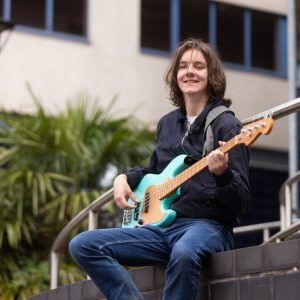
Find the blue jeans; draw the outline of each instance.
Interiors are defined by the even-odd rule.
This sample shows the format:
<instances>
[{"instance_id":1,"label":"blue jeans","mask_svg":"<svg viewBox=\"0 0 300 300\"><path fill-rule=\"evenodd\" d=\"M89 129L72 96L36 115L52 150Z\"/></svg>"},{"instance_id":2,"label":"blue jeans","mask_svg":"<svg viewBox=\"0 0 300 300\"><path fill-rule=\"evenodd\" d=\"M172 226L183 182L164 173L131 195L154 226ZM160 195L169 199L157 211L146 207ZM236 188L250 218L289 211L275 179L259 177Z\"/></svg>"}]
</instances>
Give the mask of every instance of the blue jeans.
<instances>
[{"instance_id":1,"label":"blue jeans","mask_svg":"<svg viewBox=\"0 0 300 300\"><path fill-rule=\"evenodd\" d=\"M129 275L122 265L133 266L158 265L167 265L163 300L190 299L195 299L201 275L201 269L205 258L210 254L233 249L233 234L218 222L201 219L178 218L168 227L160 228L147 225L136 228L122 228L102 229L84 232L79 234L71 241L69 246L70 252L75 261L80 265L95 283L108 300L130 300L143 299L142 295Z\"/></svg>"}]
</instances>

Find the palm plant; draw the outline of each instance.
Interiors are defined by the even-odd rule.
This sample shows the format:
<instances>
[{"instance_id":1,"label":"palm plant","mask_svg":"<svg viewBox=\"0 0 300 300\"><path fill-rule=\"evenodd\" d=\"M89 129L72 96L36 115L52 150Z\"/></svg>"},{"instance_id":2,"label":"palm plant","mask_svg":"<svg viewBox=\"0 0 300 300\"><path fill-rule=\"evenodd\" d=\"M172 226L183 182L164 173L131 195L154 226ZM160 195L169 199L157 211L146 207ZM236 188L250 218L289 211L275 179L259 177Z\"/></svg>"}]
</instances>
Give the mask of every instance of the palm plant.
<instances>
[{"instance_id":1,"label":"palm plant","mask_svg":"<svg viewBox=\"0 0 300 300\"><path fill-rule=\"evenodd\" d=\"M57 234L69 220L103 192L110 185L102 181L111 170L121 172L130 167L145 164L152 149L154 134L143 124L131 116L116 119L111 117L110 113L112 105L106 109L101 108L97 100L93 100L89 96L82 94L75 101L69 102L66 111L55 116L48 115L34 94L32 94L36 107L36 115L15 115L2 112L0 116L5 125L0 128L0 198L0 247L1 251L0 286L0 299L25 299L31 293L35 293L44 289L49 280L44 263L47 258L51 244ZM62 274L65 284L79 278L71 278L66 276L67 272L62 268ZM106 212L107 218L112 219L117 215L111 206ZM32 278L40 278L43 282L34 282ZM66 265L65 270L70 269L72 265ZM77 277L82 278L80 272Z\"/></svg>"}]
</instances>

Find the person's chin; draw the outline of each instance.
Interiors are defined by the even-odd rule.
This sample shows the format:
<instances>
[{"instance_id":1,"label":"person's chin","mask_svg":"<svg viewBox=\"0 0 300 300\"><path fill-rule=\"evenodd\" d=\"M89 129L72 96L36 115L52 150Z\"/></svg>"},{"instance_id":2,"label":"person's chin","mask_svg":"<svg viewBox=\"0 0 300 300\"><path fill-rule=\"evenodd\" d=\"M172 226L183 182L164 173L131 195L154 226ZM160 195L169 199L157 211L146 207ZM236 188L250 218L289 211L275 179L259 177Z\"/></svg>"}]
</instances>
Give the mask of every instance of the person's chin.
<instances>
[{"instance_id":1,"label":"person's chin","mask_svg":"<svg viewBox=\"0 0 300 300\"><path fill-rule=\"evenodd\" d=\"M190 95L200 94L200 91L197 89L186 89L185 94Z\"/></svg>"}]
</instances>

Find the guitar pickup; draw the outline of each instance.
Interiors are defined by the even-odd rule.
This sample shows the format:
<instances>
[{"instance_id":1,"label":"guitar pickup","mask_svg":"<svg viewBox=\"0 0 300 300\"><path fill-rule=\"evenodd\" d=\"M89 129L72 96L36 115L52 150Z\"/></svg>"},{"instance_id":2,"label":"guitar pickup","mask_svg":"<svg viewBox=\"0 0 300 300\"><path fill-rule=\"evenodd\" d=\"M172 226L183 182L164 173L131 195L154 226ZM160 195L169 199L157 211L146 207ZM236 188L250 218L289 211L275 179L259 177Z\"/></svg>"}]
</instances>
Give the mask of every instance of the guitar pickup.
<instances>
[{"instance_id":1,"label":"guitar pickup","mask_svg":"<svg viewBox=\"0 0 300 300\"><path fill-rule=\"evenodd\" d=\"M148 192L147 191L145 195L145 199L144 212L146 213L148 212L150 204L150 193Z\"/></svg>"},{"instance_id":2,"label":"guitar pickup","mask_svg":"<svg viewBox=\"0 0 300 300\"><path fill-rule=\"evenodd\" d=\"M134 219L136 222L139 218L139 211L140 203L138 203L134 209Z\"/></svg>"}]
</instances>

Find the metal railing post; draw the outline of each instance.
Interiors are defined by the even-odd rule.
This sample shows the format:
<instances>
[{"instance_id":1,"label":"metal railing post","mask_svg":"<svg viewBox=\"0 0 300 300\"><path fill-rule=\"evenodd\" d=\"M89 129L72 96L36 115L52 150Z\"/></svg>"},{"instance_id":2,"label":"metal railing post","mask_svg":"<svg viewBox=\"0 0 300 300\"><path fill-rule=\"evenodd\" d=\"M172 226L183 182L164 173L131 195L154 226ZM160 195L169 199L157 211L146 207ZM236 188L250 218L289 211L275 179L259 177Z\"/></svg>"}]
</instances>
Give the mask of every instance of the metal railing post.
<instances>
[{"instance_id":1,"label":"metal railing post","mask_svg":"<svg viewBox=\"0 0 300 300\"><path fill-rule=\"evenodd\" d=\"M74 230L79 227L82 222L88 217L89 221L89 226L88 224L89 230L97 228L98 215L98 211L100 211L101 207L113 199L113 189L110 189L98 198L94 200L91 204L76 215L63 229L58 235L55 240L52 246L50 254L50 270L51 280L50 285L51 289L57 288L58 284L59 259L59 254L64 246L66 245L73 231Z\"/></svg>"},{"instance_id":2,"label":"metal railing post","mask_svg":"<svg viewBox=\"0 0 300 300\"><path fill-rule=\"evenodd\" d=\"M59 253L57 252L52 252L50 257L51 263L50 267L51 269L51 279L50 288L53 289L57 288L58 284L58 279L59 261Z\"/></svg>"},{"instance_id":3,"label":"metal railing post","mask_svg":"<svg viewBox=\"0 0 300 300\"><path fill-rule=\"evenodd\" d=\"M285 206L285 204L280 202L280 228L281 231L285 229L286 221Z\"/></svg>"},{"instance_id":4,"label":"metal railing post","mask_svg":"<svg viewBox=\"0 0 300 300\"><path fill-rule=\"evenodd\" d=\"M264 242L268 240L270 235L270 231L268 227L267 227L263 229L263 240Z\"/></svg>"},{"instance_id":5,"label":"metal railing post","mask_svg":"<svg viewBox=\"0 0 300 300\"><path fill-rule=\"evenodd\" d=\"M287 184L285 188L285 204L286 220L285 229L287 229L292 223L292 201L291 188L290 184Z\"/></svg>"},{"instance_id":6,"label":"metal railing post","mask_svg":"<svg viewBox=\"0 0 300 300\"><path fill-rule=\"evenodd\" d=\"M98 212L94 212L93 210L89 210L89 217L88 226L88 230L93 230L97 228L98 224Z\"/></svg>"}]
</instances>

